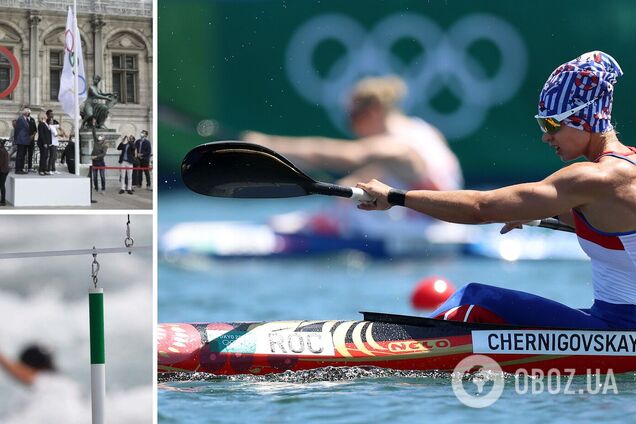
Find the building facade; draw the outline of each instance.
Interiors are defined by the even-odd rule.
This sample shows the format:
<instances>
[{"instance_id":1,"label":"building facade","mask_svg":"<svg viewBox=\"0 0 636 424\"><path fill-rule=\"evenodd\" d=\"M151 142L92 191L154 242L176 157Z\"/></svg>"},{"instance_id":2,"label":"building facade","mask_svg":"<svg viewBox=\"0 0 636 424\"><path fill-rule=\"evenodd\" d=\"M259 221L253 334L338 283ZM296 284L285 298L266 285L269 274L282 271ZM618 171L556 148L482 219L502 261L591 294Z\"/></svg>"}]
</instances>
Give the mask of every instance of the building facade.
<instances>
[{"instance_id":1,"label":"building facade","mask_svg":"<svg viewBox=\"0 0 636 424\"><path fill-rule=\"evenodd\" d=\"M152 141L153 39L152 16L152 0L77 0L77 18L84 57L86 79L90 82L95 74L102 76L101 91L118 94L119 102L111 111L105 125L121 134L133 134L137 139L141 130L148 130ZM14 91L9 95L0 99L0 138L7 138L10 133L12 120L16 118L23 107L30 106L34 117L41 111L52 109L68 134L73 130L73 123L70 117L64 113L57 99L64 54L64 36L68 7L73 4L73 0L0 0L0 45L12 53L19 66L20 77ZM12 60L0 51L0 93L10 86L16 75Z\"/></svg>"}]
</instances>

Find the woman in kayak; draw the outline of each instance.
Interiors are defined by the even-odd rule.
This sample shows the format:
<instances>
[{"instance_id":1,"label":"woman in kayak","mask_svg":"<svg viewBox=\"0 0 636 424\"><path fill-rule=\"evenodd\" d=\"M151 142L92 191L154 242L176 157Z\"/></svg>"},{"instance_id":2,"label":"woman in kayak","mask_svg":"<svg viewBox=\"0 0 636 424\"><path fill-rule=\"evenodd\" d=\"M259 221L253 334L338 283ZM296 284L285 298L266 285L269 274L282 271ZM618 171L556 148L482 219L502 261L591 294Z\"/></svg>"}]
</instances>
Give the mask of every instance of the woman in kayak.
<instances>
[{"instance_id":1,"label":"woman in kayak","mask_svg":"<svg viewBox=\"0 0 636 424\"><path fill-rule=\"evenodd\" d=\"M475 322L505 323L526 326L588 328L636 328L636 149L622 144L610 123L614 85L623 72L613 57L598 50L585 54L560 66L551 74L540 93L537 120L543 133L542 140L551 146L563 161L571 161L582 156L588 161L569 165L538 182L515 185L489 191L462 190L458 191L397 190L376 180L357 184L373 197L374 201L358 206L365 210L385 210L394 205L402 205L438 219L459 223L474 224L506 221L505 232L527 221L558 215L562 221L575 226L581 247L591 259L595 302L590 309L578 310L532 294L474 283L465 286L432 314L434 318Z\"/></svg>"},{"instance_id":2,"label":"woman in kayak","mask_svg":"<svg viewBox=\"0 0 636 424\"><path fill-rule=\"evenodd\" d=\"M244 140L260 144L278 152L304 167L346 174L340 183L350 185L356 182L376 177L400 186L413 189L452 190L462 188L463 179L459 163L442 134L435 128L419 118L408 117L401 112L398 106L407 93L406 84L399 78L392 76L365 78L358 82L350 94L349 107L349 117L351 128L358 138L354 141L311 136L307 137L292 137L269 135L257 132L248 132L243 135Z\"/></svg>"}]
</instances>

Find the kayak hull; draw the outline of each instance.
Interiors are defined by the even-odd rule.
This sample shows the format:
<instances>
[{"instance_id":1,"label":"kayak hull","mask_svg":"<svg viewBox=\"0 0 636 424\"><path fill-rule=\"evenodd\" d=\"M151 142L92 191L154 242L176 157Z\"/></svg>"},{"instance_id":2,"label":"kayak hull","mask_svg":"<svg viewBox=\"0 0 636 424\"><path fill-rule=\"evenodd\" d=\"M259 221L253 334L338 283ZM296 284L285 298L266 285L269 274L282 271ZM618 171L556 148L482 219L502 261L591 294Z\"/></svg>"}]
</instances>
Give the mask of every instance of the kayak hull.
<instances>
[{"instance_id":1,"label":"kayak hull","mask_svg":"<svg viewBox=\"0 0 636 424\"><path fill-rule=\"evenodd\" d=\"M387 315L367 314L367 319L360 321L295 321L175 324L160 324L158 331L158 373L203 372L218 375L248 374L259 375L312 369L324 367L376 367L399 370L440 371L452 371L462 359L474 354L485 354L498 363L503 371L513 373L558 370L563 373L623 373L636 371L636 332L585 330L531 329L512 327L460 323Z\"/></svg>"}]
</instances>

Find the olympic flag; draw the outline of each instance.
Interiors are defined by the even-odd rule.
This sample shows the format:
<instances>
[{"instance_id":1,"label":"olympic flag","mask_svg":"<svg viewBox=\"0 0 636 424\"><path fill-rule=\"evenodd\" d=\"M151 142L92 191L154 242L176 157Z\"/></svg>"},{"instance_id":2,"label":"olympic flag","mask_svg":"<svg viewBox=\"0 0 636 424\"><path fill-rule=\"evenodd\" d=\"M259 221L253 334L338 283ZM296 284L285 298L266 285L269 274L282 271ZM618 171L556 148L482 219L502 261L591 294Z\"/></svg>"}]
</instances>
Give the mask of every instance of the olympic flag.
<instances>
[{"instance_id":1,"label":"olympic flag","mask_svg":"<svg viewBox=\"0 0 636 424\"><path fill-rule=\"evenodd\" d=\"M63 111L74 119L75 138L76 146L79 139L79 123L80 119L79 108L79 104L87 98L87 88L81 44L81 39L78 30L76 16L73 9L69 6L66 27L64 35L64 60L58 96L58 100L62 105ZM76 164L76 174L79 175L79 149L77 146L75 150Z\"/></svg>"},{"instance_id":2,"label":"olympic flag","mask_svg":"<svg viewBox=\"0 0 636 424\"><path fill-rule=\"evenodd\" d=\"M86 83L81 43L75 15L69 5L67 20L64 45L65 48L63 70L61 76L58 99L62 105L63 110L70 116L76 118L76 100L78 103L86 100ZM79 92L77 96L74 80L75 69L75 60L78 60L78 84Z\"/></svg>"}]
</instances>

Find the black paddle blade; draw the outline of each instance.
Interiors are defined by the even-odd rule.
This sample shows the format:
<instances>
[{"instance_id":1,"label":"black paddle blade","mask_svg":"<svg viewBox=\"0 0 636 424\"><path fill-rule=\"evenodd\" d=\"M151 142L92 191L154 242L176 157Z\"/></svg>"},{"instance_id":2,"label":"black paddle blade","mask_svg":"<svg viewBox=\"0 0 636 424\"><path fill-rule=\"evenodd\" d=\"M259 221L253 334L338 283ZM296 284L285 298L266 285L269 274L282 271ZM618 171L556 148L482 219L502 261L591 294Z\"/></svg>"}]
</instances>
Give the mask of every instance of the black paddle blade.
<instances>
[{"instance_id":1,"label":"black paddle blade","mask_svg":"<svg viewBox=\"0 0 636 424\"><path fill-rule=\"evenodd\" d=\"M240 198L282 198L303 196L308 195L315 182L283 157L271 150L262 146L250 143L231 141L209 143L198 146L189 152L183 160L181 171L183 180L187 187L197 193L209 196Z\"/></svg>"}]
</instances>

